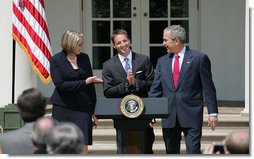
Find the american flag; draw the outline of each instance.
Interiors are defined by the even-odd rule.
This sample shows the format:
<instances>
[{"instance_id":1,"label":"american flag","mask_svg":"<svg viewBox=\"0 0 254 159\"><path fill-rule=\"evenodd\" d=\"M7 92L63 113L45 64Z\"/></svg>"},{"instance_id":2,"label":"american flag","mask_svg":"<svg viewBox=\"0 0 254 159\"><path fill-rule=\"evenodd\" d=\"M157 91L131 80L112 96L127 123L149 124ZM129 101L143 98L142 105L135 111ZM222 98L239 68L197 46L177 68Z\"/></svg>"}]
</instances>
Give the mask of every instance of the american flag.
<instances>
[{"instance_id":1,"label":"american flag","mask_svg":"<svg viewBox=\"0 0 254 159\"><path fill-rule=\"evenodd\" d=\"M13 0L12 3L13 3L12 26L12 33L13 37L19 44L27 54L32 67L41 79L43 83L47 84L51 81L50 72L50 65L49 61L52 55L52 51L51 47L49 34L47 26L44 4L43 0Z\"/></svg>"}]
</instances>

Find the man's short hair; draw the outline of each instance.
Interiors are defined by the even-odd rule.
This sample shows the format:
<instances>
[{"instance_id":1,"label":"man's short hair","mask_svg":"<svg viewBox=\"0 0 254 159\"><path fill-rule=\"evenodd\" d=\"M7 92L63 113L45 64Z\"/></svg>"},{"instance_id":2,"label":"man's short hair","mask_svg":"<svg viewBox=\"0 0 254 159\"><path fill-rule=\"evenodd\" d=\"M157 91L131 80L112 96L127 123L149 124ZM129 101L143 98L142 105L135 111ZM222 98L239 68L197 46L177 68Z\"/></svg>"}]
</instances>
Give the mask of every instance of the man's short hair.
<instances>
[{"instance_id":1,"label":"man's short hair","mask_svg":"<svg viewBox=\"0 0 254 159\"><path fill-rule=\"evenodd\" d=\"M164 29L164 32L170 32L170 36L169 38L173 40L177 38L183 43L186 41L186 32L184 28L179 25L172 25Z\"/></svg>"},{"instance_id":2,"label":"man's short hair","mask_svg":"<svg viewBox=\"0 0 254 159\"><path fill-rule=\"evenodd\" d=\"M45 115L46 109L46 100L45 98L39 89L35 88L31 88L23 91L22 93L18 98L17 102L19 111L22 118L25 122L31 122L35 121L39 118Z\"/></svg>"},{"instance_id":3,"label":"man's short hair","mask_svg":"<svg viewBox=\"0 0 254 159\"><path fill-rule=\"evenodd\" d=\"M121 34L126 35L126 37L130 40L129 36L126 30L122 29L118 29L114 30L112 35L111 38L112 43L115 44L115 41L114 40L116 36Z\"/></svg>"}]
</instances>

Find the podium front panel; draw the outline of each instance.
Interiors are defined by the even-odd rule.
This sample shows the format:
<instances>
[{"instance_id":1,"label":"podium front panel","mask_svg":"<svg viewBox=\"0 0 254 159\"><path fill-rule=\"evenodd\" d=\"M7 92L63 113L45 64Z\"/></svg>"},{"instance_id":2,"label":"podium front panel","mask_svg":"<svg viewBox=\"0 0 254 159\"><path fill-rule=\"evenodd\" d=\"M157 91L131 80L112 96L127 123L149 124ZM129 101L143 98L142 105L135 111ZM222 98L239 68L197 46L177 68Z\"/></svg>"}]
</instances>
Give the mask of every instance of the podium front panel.
<instances>
[{"instance_id":1,"label":"podium front panel","mask_svg":"<svg viewBox=\"0 0 254 159\"><path fill-rule=\"evenodd\" d=\"M97 102L95 109L95 114L97 118L104 119L123 119L127 118L122 113L120 109L121 98L99 98L98 97ZM145 108L144 108L143 112L138 118L142 119L161 118L165 118L169 116L170 114L170 112L168 104L168 98L142 98Z\"/></svg>"}]
</instances>

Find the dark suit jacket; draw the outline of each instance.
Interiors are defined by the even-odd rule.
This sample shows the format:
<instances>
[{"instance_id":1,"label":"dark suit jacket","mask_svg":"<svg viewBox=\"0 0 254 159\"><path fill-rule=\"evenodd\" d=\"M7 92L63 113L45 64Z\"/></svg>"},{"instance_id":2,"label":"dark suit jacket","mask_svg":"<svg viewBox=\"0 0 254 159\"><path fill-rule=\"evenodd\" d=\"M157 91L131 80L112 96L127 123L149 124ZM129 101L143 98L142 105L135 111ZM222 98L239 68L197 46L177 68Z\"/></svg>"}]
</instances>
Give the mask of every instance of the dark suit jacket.
<instances>
[{"instance_id":1,"label":"dark suit jacket","mask_svg":"<svg viewBox=\"0 0 254 159\"><path fill-rule=\"evenodd\" d=\"M116 55L112 58L105 62L104 61L102 74L104 85L104 96L107 98L122 98L127 95L131 94L130 90L134 92L132 93L141 97L148 97L148 93L150 89L153 79L154 75L154 71L151 63L148 57L144 55L139 54L132 52L132 70L136 81L134 89L128 86L127 76L121 62L118 57L118 55ZM119 120L115 119L114 122L114 126L117 130L117 153L121 153L125 152L124 144L121 137L125 134L122 130L123 120ZM145 131L145 153L153 153L152 147L154 140L154 133L152 128L147 125L147 129ZM129 119L124 122L125 128L130 127L137 127L143 129L141 124L139 126L137 119Z\"/></svg>"},{"instance_id":2,"label":"dark suit jacket","mask_svg":"<svg viewBox=\"0 0 254 159\"><path fill-rule=\"evenodd\" d=\"M120 60L119 61L118 55L115 55L114 57L104 62L102 75L104 84L104 96L107 98L121 98L131 93L129 89L127 88L126 90L126 85L128 88L128 82L126 78L127 76L123 67ZM134 94L139 96L140 97L148 97L148 93L150 89L154 75L154 71L151 63L148 57L144 55L139 54L132 52L132 70L134 75L136 79L136 84Z\"/></svg>"},{"instance_id":3,"label":"dark suit jacket","mask_svg":"<svg viewBox=\"0 0 254 159\"><path fill-rule=\"evenodd\" d=\"M186 46L186 50L182 64L181 69L180 75L178 80L178 84L176 89L174 88L172 70L172 66L173 54L168 55L168 54L158 59L158 62L156 68L154 80L151 88L149 96L152 97L168 97L171 114L168 118L162 120L162 128L174 128L176 121L176 117L177 115L181 127L193 127L198 129L202 129L203 119L203 110L204 100L203 93L204 93L206 104L208 109L208 113L218 113L216 94L216 90L214 84L212 80L211 67L210 61L207 55L196 51L191 50Z\"/></svg>"},{"instance_id":4,"label":"dark suit jacket","mask_svg":"<svg viewBox=\"0 0 254 159\"><path fill-rule=\"evenodd\" d=\"M68 107L68 109L76 110L86 112L93 115L94 111L96 102L96 95L94 83L86 85L85 81L88 77L93 76L92 70L90 62L88 55L84 53L80 53L77 57L78 70L74 70L70 63L66 57L66 52L62 51L53 56L50 60L50 71L53 82L55 86L54 92L51 98L52 103L59 106Z\"/></svg>"}]
</instances>

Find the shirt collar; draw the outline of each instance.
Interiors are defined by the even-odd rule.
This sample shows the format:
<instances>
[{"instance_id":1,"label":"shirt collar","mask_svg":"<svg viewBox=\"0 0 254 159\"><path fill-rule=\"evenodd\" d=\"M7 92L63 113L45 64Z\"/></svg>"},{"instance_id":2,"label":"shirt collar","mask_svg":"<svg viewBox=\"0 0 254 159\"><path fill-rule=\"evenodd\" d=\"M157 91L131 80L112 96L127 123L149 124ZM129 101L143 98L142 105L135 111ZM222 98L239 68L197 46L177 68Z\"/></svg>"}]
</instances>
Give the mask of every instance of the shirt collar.
<instances>
[{"instance_id":1,"label":"shirt collar","mask_svg":"<svg viewBox=\"0 0 254 159\"><path fill-rule=\"evenodd\" d=\"M125 57L118 53L118 56L121 62L122 62L123 64L124 60ZM128 61L132 61L132 51L130 51L129 55L126 57L130 60Z\"/></svg>"},{"instance_id":2,"label":"shirt collar","mask_svg":"<svg viewBox=\"0 0 254 159\"><path fill-rule=\"evenodd\" d=\"M182 47L184 48L177 54L180 56L180 58L184 57L184 54L186 50L186 46ZM176 55L176 54L174 54L174 59Z\"/></svg>"}]
</instances>

